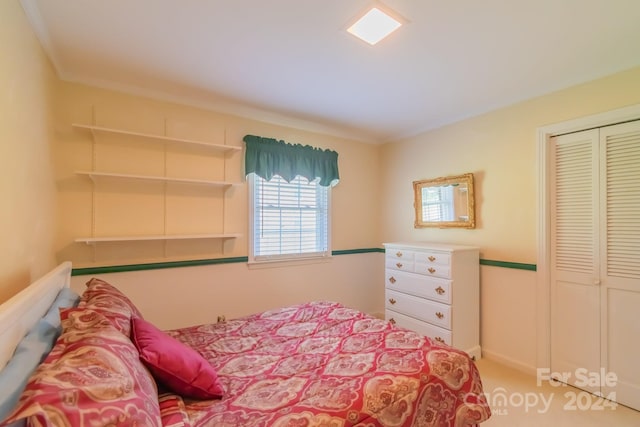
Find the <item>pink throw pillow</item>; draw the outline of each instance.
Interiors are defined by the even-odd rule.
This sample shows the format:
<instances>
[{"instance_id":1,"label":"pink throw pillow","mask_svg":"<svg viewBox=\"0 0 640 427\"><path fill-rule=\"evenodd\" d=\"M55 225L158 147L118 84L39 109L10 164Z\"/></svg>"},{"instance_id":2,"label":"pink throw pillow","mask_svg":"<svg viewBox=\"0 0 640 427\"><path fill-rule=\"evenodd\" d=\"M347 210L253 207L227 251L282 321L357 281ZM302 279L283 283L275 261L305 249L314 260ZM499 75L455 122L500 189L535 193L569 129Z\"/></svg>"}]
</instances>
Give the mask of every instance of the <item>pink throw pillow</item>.
<instances>
[{"instance_id":1,"label":"pink throw pillow","mask_svg":"<svg viewBox=\"0 0 640 427\"><path fill-rule=\"evenodd\" d=\"M132 322L132 341L139 350L140 358L157 380L174 392L182 396L198 399L222 398L224 392L216 371L206 359L196 351L172 337L166 334L144 319L133 317Z\"/></svg>"}]
</instances>

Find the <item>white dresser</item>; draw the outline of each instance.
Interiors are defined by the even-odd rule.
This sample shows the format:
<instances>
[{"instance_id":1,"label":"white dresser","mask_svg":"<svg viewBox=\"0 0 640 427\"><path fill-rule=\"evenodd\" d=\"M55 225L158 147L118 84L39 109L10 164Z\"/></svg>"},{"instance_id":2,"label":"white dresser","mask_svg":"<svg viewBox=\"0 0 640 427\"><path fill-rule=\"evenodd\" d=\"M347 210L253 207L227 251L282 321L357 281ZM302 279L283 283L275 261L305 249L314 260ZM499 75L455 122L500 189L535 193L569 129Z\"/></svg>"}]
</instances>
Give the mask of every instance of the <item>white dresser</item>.
<instances>
[{"instance_id":1,"label":"white dresser","mask_svg":"<svg viewBox=\"0 0 640 427\"><path fill-rule=\"evenodd\" d=\"M474 247L421 242L408 242L404 243L385 243L385 318L397 325L410 329L465 351L476 360L482 356L479 338L480 325L479 310L479 249Z\"/></svg>"}]
</instances>

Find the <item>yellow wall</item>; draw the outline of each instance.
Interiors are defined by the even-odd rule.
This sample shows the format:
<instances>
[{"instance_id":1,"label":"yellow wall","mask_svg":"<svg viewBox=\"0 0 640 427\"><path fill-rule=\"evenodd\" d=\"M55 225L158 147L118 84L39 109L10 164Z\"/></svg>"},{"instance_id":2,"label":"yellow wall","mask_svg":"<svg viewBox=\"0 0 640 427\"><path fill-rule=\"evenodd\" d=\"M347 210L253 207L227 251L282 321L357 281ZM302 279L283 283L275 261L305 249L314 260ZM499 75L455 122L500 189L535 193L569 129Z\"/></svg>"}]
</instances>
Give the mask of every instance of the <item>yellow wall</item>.
<instances>
[{"instance_id":1,"label":"yellow wall","mask_svg":"<svg viewBox=\"0 0 640 427\"><path fill-rule=\"evenodd\" d=\"M71 123L90 123L238 145L247 133L338 150L341 181L332 194L332 234L333 250L379 247L382 241L417 240L470 244L481 247L481 258L535 264L537 260L538 176L536 128L549 124L640 103L640 67L462 121L400 141L378 146L185 106L58 81L23 14L18 1L0 1L0 141L1 193L5 205L0 211L0 302L52 267L54 261L73 260L75 267L184 259L247 256L247 189L244 183L226 192L224 203L219 192L203 199L202 194L124 187L95 196L93 183L73 172L99 166L123 168L123 172L153 173L164 166L165 153L147 145L125 144L123 154L112 147L94 149L88 133L72 129ZM135 300L147 317L164 328L214 321L219 313L232 317L309 299L332 299L374 314L383 310L383 256L379 253L337 256L329 263L254 270L241 263L105 275ZM481 340L484 353L526 370L536 366L536 319L542 310L534 305L537 278L534 272L483 266L481 270ZM413 229L413 180L473 172L476 179L476 229ZM108 245L96 250L73 241L94 232L116 233L132 226L154 234L161 227L169 232L221 231L242 233L243 237L225 245L207 243ZM226 180L241 180L242 155L206 160L171 149L167 159L170 171L199 178L218 179L222 164ZM79 291L87 277L75 276L74 285ZM115 208L123 204L132 206L122 214Z\"/></svg>"},{"instance_id":2,"label":"yellow wall","mask_svg":"<svg viewBox=\"0 0 640 427\"><path fill-rule=\"evenodd\" d=\"M248 213L247 187L243 174L243 151L228 155L167 145L166 151L163 143L116 136L107 143L101 134L95 146L90 132L72 128L71 123L93 124L101 126L243 147L242 139L247 133L336 150L339 154L340 183L332 189L332 245L334 250L379 247L378 216L379 197L378 178L379 148L373 145L221 114L187 106L157 101L71 83L61 83L61 91L56 103L56 162L60 201L59 223L56 250L57 260L72 260L75 267L206 258L247 257ZM101 181L94 185L89 178L76 175L75 171L91 169L122 173L233 181L241 184L226 190L180 185L144 184L128 181ZM144 242L90 246L73 242L77 237L122 235L216 233L240 233L242 237L224 244L218 241Z\"/></svg>"},{"instance_id":3,"label":"yellow wall","mask_svg":"<svg viewBox=\"0 0 640 427\"><path fill-rule=\"evenodd\" d=\"M53 176L51 143L52 139L52 99L55 89L56 79L52 68L30 26L18 1L0 1L0 168L2 175L0 182L0 194L2 201L0 213L0 302L6 299L46 272L54 265L53 242L56 225L56 192Z\"/></svg>"},{"instance_id":4,"label":"yellow wall","mask_svg":"<svg viewBox=\"0 0 640 427\"><path fill-rule=\"evenodd\" d=\"M640 103L640 68L631 70L465 120L401 141L384 145L381 149L383 178L382 183L382 240L421 240L471 244L481 247L481 258L495 260L536 264L537 250L537 200L538 194L537 129L542 126ZM448 175L456 175L468 172L474 173L476 196L476 229L413 229L414 218L412 181Z\"/></svg>"},{"instance_id":5,"label":"yellow wall","mask_svg":"<svg viewBox=\"0 0 640 427\"><path fill-rule=\"evenodd\" d=\"M381 147L381 158L383 166L381 227L383 240L420 240L470 244L480 247L482 259L537 264L538 240L538 182L537 129L543 126L612 110L640 103L640 67L631 70L524 102L472 118ZM535 272L482 265L481 271L481 344L484 355L530 373L535 373L539 355L546 350L537 338L546 334L538 329L546 308L536 306L539 277ZM476 188L476 229L414 229L412 180L474 172Z\"/></svg>"},{"instance_id":6,"label":"yellow wall","mask_svg":"<svg viewBox=\"0 0 640 427\"><path fill-rule=\"evenodd\" d=\"M329 262L280 267L252 269L247 267L246 263L236 263L102 274L98 276L116 286L126 294L140 310L146 319L163 329L170 329L200 324L216 322L218 316L223 315L230 319L275 308L311 301L336 301L364 312L381 316L384 311L384 255L380 253L362 253L336 256ZM81 293L92 275L72 277L72 288Z\"/></svg>"},{"instance_id":7,"label":"yellow wall","mask_svg":"<svg viewBox=\"0 0 640 427\"><path fill-rule=\"evenodd\" d=\"M215 154L168 146L165 154L164 144L154 141L134 141L118 136L106 144L103 139L94 146L90 132L72 128L71 123L93 124L140 132L186 138L242 147L244 134L252 134L336 150L339 154L340 183L332 189L332 246L334 250L344 250L380 247L379 226L379 150L378 146L193 108L70 83L60 83L61 90L56 102L56 169L60 203L56 255L59 261L71 259L76 267L199 259L247 257L248 205L247 185L242 174L243 152L221 157ZM315 300L333 300L369 313L381 313L383 305L383 256L376 252L336 256L328 262L249 269L246 263L237 263L105 274L99 276L121 289L134 301L146 318L165 329L215 321L220 314L232 318L281 306ZM135 174L164 175L165 160L168 176L217 180L227 179L241 184L226 191L179 186L165 188L162 184L137 184L130 181L93 183L87 177L77 176L75 171L96 169ZM131 234L161 234L166 233L239 232L242 237L222 245L215 241L153 242L88 245L73 242L79 236ZM80 293L89 276L74 276L73 285Z\"/></svg>"}]
</instances>

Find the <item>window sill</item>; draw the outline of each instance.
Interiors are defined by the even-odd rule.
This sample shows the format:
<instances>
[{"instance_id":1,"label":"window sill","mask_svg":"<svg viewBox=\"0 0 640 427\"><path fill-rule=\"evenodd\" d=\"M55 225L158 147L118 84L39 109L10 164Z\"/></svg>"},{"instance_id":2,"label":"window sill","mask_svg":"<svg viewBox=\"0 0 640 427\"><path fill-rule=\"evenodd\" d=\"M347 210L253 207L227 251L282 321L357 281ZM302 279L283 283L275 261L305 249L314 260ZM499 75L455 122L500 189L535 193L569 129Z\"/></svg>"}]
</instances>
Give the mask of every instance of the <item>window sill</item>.
<instances>
[{"instance_id":1,"label":"window sill","mask_svg":"<svg viewBox=\"0 0 640 427\"><path fill-rule=\"evenodd\" d=\"M292 258L286 259L279 259L256 261L248 261L247 265L249 269L276 268L295 266L315 264L331 262L332 260L332 256L326 256L322 257L313 257L293 259Z\"/></svg>"}]
</instances>

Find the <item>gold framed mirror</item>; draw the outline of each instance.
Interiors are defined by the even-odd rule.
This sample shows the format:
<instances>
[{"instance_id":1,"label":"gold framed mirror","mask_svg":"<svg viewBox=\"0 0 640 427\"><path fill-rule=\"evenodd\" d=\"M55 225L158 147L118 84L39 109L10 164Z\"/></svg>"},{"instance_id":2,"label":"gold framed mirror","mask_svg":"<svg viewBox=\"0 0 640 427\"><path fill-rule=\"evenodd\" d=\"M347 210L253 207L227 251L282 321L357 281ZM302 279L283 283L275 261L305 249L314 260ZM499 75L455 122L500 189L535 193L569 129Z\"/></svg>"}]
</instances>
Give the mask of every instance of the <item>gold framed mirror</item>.
<instances>
[{"instance_id":1,"label":"gold framed mirror","mask_svg":"<svg viewBox=\"0 0 640 427\"><path fill-rule=\"evenodd\" d=\"M414 228L432 227L447 228L475 228L474 178L472 173L462 175L442 177L417 181L413 181L414 195L415 221Z\"/></svg>"}]
</instances>

